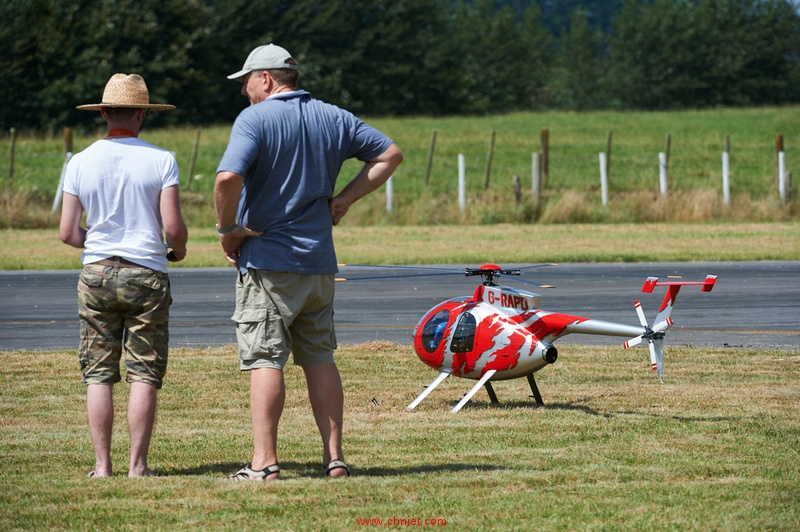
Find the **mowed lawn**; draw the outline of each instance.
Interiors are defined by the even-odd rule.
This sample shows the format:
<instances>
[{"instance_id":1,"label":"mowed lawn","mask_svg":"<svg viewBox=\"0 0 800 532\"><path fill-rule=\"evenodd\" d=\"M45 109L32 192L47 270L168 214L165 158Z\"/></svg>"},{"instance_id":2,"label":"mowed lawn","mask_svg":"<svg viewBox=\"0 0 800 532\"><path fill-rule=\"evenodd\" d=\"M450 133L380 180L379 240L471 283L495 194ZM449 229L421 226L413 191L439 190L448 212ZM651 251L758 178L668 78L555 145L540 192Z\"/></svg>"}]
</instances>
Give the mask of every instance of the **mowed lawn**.
<instances>
[{"instance_id":1,"label":"mowed lawn","mask_svg":"<svg viewBox=\"0 0 800 532\"><path fill-rule=\"evenodd\" d=\"M159 478L127 479L126 385L115 388L116 425L113 446L116 473L112 479L87 479L93 460L85 413L85 390L79 381L76 352L1 352L0 453L0 529L163 530L326 530L427 528L465 530L795 530L800 529L800 352L670 346L666 347L665 385L650 371L647 349L561 345L559 361L536 375L546 406L536 408L525 379L495 383L501 406L492 406L482 391L457 415L449 411L471 386L471 381L449 378L411 413L405 407L437 374L419 362L410 346L377 343L341 347L337 355L345 386L345 452L354 476L336 481L322 478L320 447L301 372L293 366L287 370L287 403L280 432L280 482L239 484L221 480L250 458L251 444L247 377L237 371L235 347L172 350L166 383L159 395L159 413L149 462Z\"/></svg>"}]
</instances>

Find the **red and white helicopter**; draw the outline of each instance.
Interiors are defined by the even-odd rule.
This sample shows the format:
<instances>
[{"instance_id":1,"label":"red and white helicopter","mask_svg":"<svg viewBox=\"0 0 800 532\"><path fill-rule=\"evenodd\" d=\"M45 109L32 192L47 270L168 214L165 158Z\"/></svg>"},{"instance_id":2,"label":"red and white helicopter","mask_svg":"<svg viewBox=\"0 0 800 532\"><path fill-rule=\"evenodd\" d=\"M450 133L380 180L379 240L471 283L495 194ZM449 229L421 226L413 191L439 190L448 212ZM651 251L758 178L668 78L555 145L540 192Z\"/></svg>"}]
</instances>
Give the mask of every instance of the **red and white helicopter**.
<instances>
[{"instance_id":1,"label":"red and white helicopter","mask_svg":"<svg viewBox=\"0 0 800 532\"><path fill-rule=\"evenodd\" d=\"M673 324L671 315L677 294L683 285L700 285L703 292L711 292L717 277L710 275L700 282L660 281L655 277L648 277L641 291L651 293L658 285L668 288L652 326L648 326L639 300L633 303L641 325L635 326L539 309L541 295L495 284L494 280L500 276L519 275L521 271L503 269L495 264L485 264L476 269L467 268L464 272L467 276L481 276L484 281L471 296L456 297L441 303L427 312L415 327L413 335L415 352L424 363L441 373L406 409L412 410L445 379L451 375L478 381L451 411L458 412L482 386L486 388L492 402L498 403L490 382L527 377L536 402L544 404L533 376L535 372L556 361L558 353L553 341L572 333L627 337L632 338L622 344L626 348L646 342L649 347L652 368L662 381L664 332Z\"/></svg>"},{"instance_id":2,"label":"red and white helicopter","mask_svg":"<svg viewBox=\"0 0 800 532\"><path fill-rule=\"evenodd\" d=\"M495 264L485 264L476 269L448 270L451 274L458 271L468 276L482 276L483 284L476 287L473 295L453 298L439 304L430 310L420 319L413 332L414 349L422 362L441 373L406 409L412 410L450 375L478 381L451 411L458 412L484 386L493 404L498 402L490 382L526 377L537 404L543 404L533 373L557 361L558 351L552 342L571 333L626 337L631 338L623 344L624 349L646 342L649 348L652 368L663 383L663 343L666 331L673 323L671 315L678 292L682 286L699 285L702 292L711 292L717 277L709 274L704 281L694 282L669 280L660 282L657 277L648 277L641 291L651 294L658 285L668 288L652 326L648 326L640 301L633 302L641 325L635 326L544 310L539 307L541 298L539 294L499 285L493 281L504 276L520 276L520 269L504 269ZM543 289L553 287L532 282Z\"/></svg>"}]
</instances>

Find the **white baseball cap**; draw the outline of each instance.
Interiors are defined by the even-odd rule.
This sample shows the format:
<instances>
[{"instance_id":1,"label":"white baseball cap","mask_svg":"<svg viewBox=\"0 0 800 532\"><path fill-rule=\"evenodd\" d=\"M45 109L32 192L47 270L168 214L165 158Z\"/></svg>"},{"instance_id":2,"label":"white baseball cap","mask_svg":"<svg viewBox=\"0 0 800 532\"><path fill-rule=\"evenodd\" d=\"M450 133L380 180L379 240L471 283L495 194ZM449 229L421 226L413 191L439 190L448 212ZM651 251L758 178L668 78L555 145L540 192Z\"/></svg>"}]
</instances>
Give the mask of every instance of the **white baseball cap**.
<instances>
[{"instance_id":1,"label":"white baseball cap","mask_svg":"<svg viewBox=\"0 0 800 532\"><path fill-rule=\"evenodd\" d=\"M288 63L287 60L292 59L291 54L283 48L270 43L270 44L257 47L248 56L241 70L227 77L232 80L243 82L246 75L251 72L257 70L282 69L288 69L297 70L297 65Z\"/></svg>"}]
</instances>

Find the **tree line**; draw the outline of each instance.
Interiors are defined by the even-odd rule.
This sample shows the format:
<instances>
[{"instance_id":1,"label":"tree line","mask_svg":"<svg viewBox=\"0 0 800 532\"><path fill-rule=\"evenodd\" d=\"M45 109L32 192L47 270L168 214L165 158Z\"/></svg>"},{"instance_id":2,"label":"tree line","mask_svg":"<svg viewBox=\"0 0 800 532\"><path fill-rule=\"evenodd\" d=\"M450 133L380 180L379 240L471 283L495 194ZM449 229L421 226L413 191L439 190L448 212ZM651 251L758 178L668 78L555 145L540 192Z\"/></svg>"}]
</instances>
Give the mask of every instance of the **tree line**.
<instances>
[{"instance_id":1,"label":"tree line","mask_svg":"<svg viewBox=\"0 0 800 532\"><path fill-rule=\"evenodd\" d=\"M114 72L141 73L147 81L153 102L176 104L177 111L151 114L151 125L198 125L230 122L247 103L227 75L238 70L253 46L273 42L287 48L301 64L301 86L320 98L362 115L412 116L471 115L545 109L631 109L642 110L790 104L800 102L800 16L793 0L162 0L4 0L0 5L0 75L0 127L45 130L66 126L92 128L102 124L97 114L74 110L76 105L99 102L105 83Z\"/></svg>"}]
</instances>

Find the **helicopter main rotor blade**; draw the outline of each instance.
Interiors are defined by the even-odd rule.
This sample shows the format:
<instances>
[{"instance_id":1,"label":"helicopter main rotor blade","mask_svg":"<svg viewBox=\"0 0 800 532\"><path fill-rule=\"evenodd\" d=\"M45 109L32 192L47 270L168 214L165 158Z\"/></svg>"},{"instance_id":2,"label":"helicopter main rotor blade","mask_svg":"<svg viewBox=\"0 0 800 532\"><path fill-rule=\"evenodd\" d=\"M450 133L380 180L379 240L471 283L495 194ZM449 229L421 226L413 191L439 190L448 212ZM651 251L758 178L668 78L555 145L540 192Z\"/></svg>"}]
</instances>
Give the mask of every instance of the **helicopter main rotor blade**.
<instances>
[{"instance_id":1,"label":"helicopter main rotor blade","mask_svg":"<svg viewBox=\"0 0 800 532\"><path fill-rule=\"evenodd\" d=\"M353 267L374 269L387 270L413 270L421 273L403 273L380 275L372 275L342 276L335 279L337 282L361 280L371 280L435 276L454 275L463 275L464 270L462 269L439 267L417 266L393 265L345 264L339 263L338 267Z\"/></svg>"},{"instance_id":2,"label":"helicopter main rotor blade","mask_svg":"<svg viewBox=\"0 0 800 532\"><path fill-rule=\"evenodd\" d=\"M514 281L535 286L539 288L556 288L552 285L540 283L519 277L523 270L539 268L556 265L553 263L549 263L525 266L521 268L503 269L496 265L484 265L478 268L461 268L426 266L400 265L378 265L351 263L339 263L338 267L347 267L392 270L413 270L421 273L401 273L382 275L361 275L355 276L343 275L336 278L336 282L363 280L397 279L404 278L450 275L484 276L488 274L497 279L503 277L514 276Z\"/></svg>"},{"instance_id":3,"label":"helicopter main rotor blade","mask_svg":"<svg viewBox=\"0 0 800 532\"><path fill-rule=\"evenodd\" d=\"M519 282L524 284L528 284L536 286L539 288L555 288L555 285L543 284L539 283L518 277L515 276L514 279L515 282ZM499 278L504 276L502 275L495 275Z\"/></svg>"},{"instance_id":4,"label":"helicopter main rotor blade","mask_svg":"<svg viewBox=\"0 0 800 532\"><path fill-rule=\"evenodd\" d=\"M442 271L454 273L463 273L463 269L448 267L422 266L406 265L376 265L368 264L346 263L339 263L338 267L360 267L364 268L387 269L425 270L438 271Z\"/></svg>"},{"instance_id":5,"label":"helicopter main rotor blade","mask_svg":"<svg viewBox=\"0 0 800 532\"><path fill-rule=\"evenodd\" d=\"M422 273L418 274L404 274L392 275L370 276L346 277L335 277L335 282L362 280L391 279L395 279L417 277L444 276L449 275L453 275L453 273Z\"/></svg>"}]
</instances>

